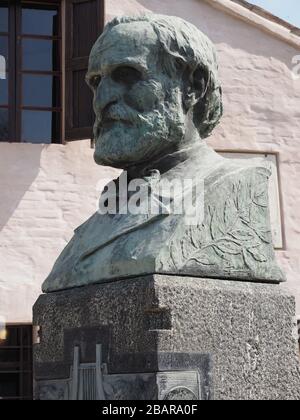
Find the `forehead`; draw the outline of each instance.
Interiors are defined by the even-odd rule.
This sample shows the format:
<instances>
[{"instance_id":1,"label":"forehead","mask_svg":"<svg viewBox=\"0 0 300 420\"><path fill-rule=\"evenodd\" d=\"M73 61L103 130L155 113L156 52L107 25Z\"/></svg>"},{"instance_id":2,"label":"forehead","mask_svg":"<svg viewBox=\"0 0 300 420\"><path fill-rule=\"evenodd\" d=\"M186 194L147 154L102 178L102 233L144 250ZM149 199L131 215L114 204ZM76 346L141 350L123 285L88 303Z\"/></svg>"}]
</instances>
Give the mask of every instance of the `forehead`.
<instances>
[{"instance_id":1,"label":"forehead","mask_svg":"<svg viewBox=\"0 0 300 420\"><path fill-rule=\"evenodd\" d=\"M158 52L158 38L152 26L147 22L131 22L133 23L120 24L114 27L104 36L100 37L92 49L89 62L89 72L105 71L106 69L119 64L132 63L148 69L154 64L153 56Z\"/></svg>"}]
</instances>

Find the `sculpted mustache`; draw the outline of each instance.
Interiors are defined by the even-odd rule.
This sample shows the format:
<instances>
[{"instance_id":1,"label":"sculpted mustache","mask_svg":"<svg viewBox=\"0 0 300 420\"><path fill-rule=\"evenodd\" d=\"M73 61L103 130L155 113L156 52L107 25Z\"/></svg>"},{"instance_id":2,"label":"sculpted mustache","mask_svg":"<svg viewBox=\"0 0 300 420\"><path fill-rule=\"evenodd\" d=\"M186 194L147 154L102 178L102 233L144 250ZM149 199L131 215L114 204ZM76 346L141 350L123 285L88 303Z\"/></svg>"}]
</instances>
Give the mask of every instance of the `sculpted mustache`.
<instances>
[{"instance_id":1,"label":"sculpted mustache","mask_svg":"<svg viewBox=\"0 0 300 420\"><path fill-rule=\"evenodd\" d=\"M151 123L147 116L136 111L125 105L118 105L114 104L116 105L111 105L103 110L102 112L97 114L94 125L94 134L95 138L98 138L100 134L103 127L103 123L106 121L122 121L130 125L139 126L139 125L143 126L146 123L152 125L153 121ZM154 113L157 117L159 113L155 112Z\"/></svg>"},{"instance_id":2,"label":"sculpted mustache","mask_svg":"<svg viewBox=\"0 0 300 420\"><path fill-rule=\"evenodd\" d=\"M97 113L94 125L94 134L95 138L99 137L101 130L105 121L122 121L128 124L138 124L139 119L139 114L131 109L125 106L115 105L110 105L103 109L101 113Z\"/></svg>"},{"instance_id":3,"label":"sculpted mustache","mask_svg":"<svg viewBox=\"0 0 300 420\"><path fill-rule=\"evenodd\" d=\"M124 106L116 105L112 105L104 109L99 117L98 122L100 125L107 120L122 121L129 123L136 123L141 120L140 115L138 112L136 112L128 107Z\"/></svg>"}]
</instances>

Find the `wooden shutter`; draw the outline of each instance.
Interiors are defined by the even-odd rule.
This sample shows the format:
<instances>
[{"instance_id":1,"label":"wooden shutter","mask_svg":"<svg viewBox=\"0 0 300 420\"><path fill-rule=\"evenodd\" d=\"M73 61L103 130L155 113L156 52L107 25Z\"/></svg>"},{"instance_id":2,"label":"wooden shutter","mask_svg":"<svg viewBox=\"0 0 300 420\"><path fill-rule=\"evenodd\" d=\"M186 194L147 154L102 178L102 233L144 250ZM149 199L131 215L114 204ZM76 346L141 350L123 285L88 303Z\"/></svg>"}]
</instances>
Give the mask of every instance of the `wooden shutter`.
<instances>
[{"instance_id":1,"label":"wooden shutter","mask_svg":"<svg viewBox=\"0 0 300 420\"><path fill-rule=\"evenodd\" d=\"M66 9L66 78L65 115L66 119L65 126L65 139L68 141L84 139L90 139L92 136L92 127L94 120L94 115L92 107L92 94L85 82L85 77L88 66L88 59L91 48L103 30L104 24L104 0L67 0Z\"/></svg>"}]
</instances>

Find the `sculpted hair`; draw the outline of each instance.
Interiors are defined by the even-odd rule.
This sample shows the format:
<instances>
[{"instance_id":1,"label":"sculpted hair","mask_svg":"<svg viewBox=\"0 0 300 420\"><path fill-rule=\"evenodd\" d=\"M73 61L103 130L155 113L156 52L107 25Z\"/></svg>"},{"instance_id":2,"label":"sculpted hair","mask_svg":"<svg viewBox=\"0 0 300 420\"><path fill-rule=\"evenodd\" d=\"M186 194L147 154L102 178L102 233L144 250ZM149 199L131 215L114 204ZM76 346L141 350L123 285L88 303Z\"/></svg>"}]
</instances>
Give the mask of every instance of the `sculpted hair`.
<instances>
[{"instance_id":1,"label":"sculpted hair","mask_svg":"<svg viewBox=\"0 0 300 420\"><path fill-rule=\"evenodd\" d=\"M193 113L193 121L199 132L201 138L207 138L219 122L223 113L222 92L218 77L218 67L215 47L211 41L200 31L193 25L179 18L153 14L148 14L139 16L127 16L117 17L107 24L101 37L103 37L114 27L120 24L136 22L146 22L151 24L157 36L162 48L162 53L159 59L159 63L163 66L163 70L172 78L178 77L178 72L182 71L184 85L189 81L196 90L197 76L201 75L205 79L205 83L203 95L199 98L194 106Z\"/></svg>"}]
</instances>

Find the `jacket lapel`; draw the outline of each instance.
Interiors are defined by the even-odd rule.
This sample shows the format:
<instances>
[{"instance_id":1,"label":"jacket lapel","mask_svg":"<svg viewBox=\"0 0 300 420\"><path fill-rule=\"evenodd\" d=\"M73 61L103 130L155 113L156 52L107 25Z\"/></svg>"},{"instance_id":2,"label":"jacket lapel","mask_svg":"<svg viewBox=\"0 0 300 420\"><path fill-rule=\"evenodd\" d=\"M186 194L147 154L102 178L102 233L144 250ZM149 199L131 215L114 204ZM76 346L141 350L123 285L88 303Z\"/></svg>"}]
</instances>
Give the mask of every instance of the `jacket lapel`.
<instances>
[{"instance_id":1,"label":"jacket lapel","mask_svg":"<svg viewBox=\"0 0 300 420\"><path fill-rule=\"evenodd\" d=\"M127 213L128 214L105 215L96 214L93 216L94 220L84 229L84 225L82 226L83 230L77 230L77 233L80 234L82 240L85 241L85 238L89 238L89 246L85 252L80 255L80 260L84 260L93 254L116 240L125 234L127 235L156 221L169 216L170 212L158 198L156 198L156 211L152 213L148 213L145 209L142 213L137 214Z\"/></svg>"}]
</instances>

